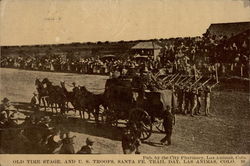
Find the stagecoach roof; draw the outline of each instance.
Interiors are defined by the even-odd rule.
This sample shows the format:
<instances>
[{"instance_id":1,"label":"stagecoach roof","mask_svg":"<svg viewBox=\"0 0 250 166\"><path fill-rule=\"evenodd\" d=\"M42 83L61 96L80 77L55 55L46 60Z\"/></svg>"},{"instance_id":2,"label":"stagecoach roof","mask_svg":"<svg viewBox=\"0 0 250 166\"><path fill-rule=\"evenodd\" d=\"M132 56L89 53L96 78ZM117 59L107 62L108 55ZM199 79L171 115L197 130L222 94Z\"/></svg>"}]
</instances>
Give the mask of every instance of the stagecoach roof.
<instances>
[{"instance_id":1,"label":"stagecoach roof","mask_svg":"<svg viewBox=\"0 0 250 166\"><path fill-rule=\"evenodd\" d=\"M131 48L132 49L161 49L162 47L155 43L151 41L147 41L149 42L140 42Z\"/></svg>"}]
</instances>

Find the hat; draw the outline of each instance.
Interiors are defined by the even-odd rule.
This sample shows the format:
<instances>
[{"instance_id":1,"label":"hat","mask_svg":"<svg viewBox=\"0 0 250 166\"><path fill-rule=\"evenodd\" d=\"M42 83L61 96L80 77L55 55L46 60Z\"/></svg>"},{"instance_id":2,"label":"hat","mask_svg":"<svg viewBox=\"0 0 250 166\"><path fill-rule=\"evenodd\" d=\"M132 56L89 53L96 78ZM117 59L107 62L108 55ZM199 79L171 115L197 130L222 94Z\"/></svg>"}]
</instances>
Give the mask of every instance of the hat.
<instances>
[{"instance_id":1,"label":"hat","mask_svg":"<svg viewBox=\"0 0 250 166\"><path fill-rule=\"evenodd\" d=\"M76 83L74 82L71 83L74 85L76 85Z\"/></svg>"},{"instance_id":2,"label":"hat","mask_svg":"<svg viewBox=\"0 0 250 166\"><path fill-rule=\"evenodd\" d=\"M88 144L91 144L95 142L90 138L88 137L86 140L87 145Z\"/></svg>"},{"instance_id":3,"label":"hat","mask_svg":"<svg viewBox=\"0 0 250 166\"><path fill-rule=\"evenodd\" d=\"M9 99L5 97L2 101L4 103L10 102L9 101Z\"/></svg>"}]
</instances>

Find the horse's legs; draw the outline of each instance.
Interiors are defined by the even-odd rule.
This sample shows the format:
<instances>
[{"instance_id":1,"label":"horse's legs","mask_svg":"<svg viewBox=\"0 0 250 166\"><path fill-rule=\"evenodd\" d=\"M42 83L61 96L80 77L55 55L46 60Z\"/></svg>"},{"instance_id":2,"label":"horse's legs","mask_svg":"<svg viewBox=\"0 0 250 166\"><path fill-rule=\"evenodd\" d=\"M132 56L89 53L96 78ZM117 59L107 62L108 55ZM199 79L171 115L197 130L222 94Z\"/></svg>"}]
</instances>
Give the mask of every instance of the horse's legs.
<instances>
[{"instance_id":1,"label":"horse's legs","mask_svg":"<svg viewBox=\"0 0 250 166\"><path fill-rule=\"evenodd\" d=\"M67 114L69 111L69 101L67 101L66 104Z\"/></svg>"},{"instance_id":2,"label":"horse's legs","mask_svg":"<svg viewBox=\"0 0 250 166\"><path fill-rule=\"evenodd\" d=\"M95 111L94 114L96 123L99 123L99 107L97 107L93 110Z\"/></svg>"},{"instance_id":3,"label":"horse's legs","mask_svg":"<svg viewBox=\"0 0 250 166\"><path fill-rule=\"evenodd\" d=\"M41 101L42 97L39 95L38 99L39 101L39 106L41 106Z\"/></svg>"},{"instance_id":4,"label":"horse's legs","mask_svg":"<svg viewBox=\"0 0 250 166\"><path fill-rule=\"evenodd\" d=\"M88 116L88 120L90 120L91 116L91 112L92 112L94 116L94 110L90 109L88 109L87 112Z\"/></svg>"},{"instance_id":5,"label":"horse's legs","mask_svg":"<svg viewBox=\"0 0 250 166\"><path fill-rule=\"evenodd\" d=\"M54 103L52 102L51 101L50 105L52 112L53 114L54 112Z\"/></svg>"},{"instance_id":6,"label":"horse's legs","mask_svg":"<svg viewBox=\"0 0 250 166\"><path fill-rule=\"evenodd\" d=\"M56 114L58 114L57 107L57 103L55 103L55 106Z\"/></svg>"},{"instance_id":7,"label":"horse's legs","mask_svg":"<svg viewBox=\"0 0 250 166\"><path fill-rule=\"evenodd\" d=\"M79 114L81 119L84 119L84 112L82 108L79 109Z\"/></svg>"},{"instance_id":8,"label":"horse's legs","mask_svg":"<svg viewBox=\"0 0 250 166\"><path fill-rule=\"evenodd\" d=\"M46 107L45 98L44 97L40 98L42 99L43 105L45 109L46 112Z\"/></svg>"}]
</instances>

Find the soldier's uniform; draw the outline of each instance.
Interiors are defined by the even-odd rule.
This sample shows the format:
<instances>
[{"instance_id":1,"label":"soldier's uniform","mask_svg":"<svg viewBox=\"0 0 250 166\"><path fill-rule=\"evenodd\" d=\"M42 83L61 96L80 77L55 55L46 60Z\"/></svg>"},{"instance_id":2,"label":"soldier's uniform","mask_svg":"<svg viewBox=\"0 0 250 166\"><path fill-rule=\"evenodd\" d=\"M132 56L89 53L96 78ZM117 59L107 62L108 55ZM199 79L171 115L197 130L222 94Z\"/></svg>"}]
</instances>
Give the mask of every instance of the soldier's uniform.
<instances>
[{"instance_id":1,"label":"soldier's uniform","mask_svg":"<svg viewBox=\"0 0 250 166\"><path fill-rule=\"evenodd\" d=\"M182 86L180 85L179 87L178 85L177 92L178 106L179 112L183 112L184 108L183 109L184 101L184 90Z\"/></svg>"},{"instance_id":2,"label":"soldier's uniform","mask_svg":"<svg viewBox=\"0 0 250 166\"><path fill-rule=\"evenodd\" d=\"M173 125L173 114L172 116L171 112L167 111L166 110L163 118L163 125L165 132L166 136L162 139L159 141L164 144L165 144L166 140L167 141L167 145L171 145L171 140Z\"/></svg>"},{"instance_id":3,"label":"soldier's uniform","mask_svg":"<svg viewBox=\"0 0 250 166\"><path fill-rule=\"evenodd\" d=\"M187 87L185 87L184 90L184 102L185 100L184 105L184 112L185 116L189 111L190 103L190 89Z\"/></svg>"},{"instance_id":4,"label":"soldier's uniform","mask_svg":"<svg viewBox=\"0 0 250 166\"><path fill-rule=\"evenodd\" d=\"M198 92L196 88L192 88L190 92L190 101L191 111L190 115L192 116L196 113L195 110L195 109L197 105L197 96Z\"/></svg>"},{"instance_id":5,"label":"soldier's uniform","mask_svg":"<svg viewBox=\"0 0 250 166\"><path fill-rule=\"evenodd\" d=\"M206 87L204 91L205 101L205 115L208 116L210 112L210 100L211 88L207 86Z\"/></svg>"},{"instance_id":6,"label":"soldier's uniform","mask_svg":"<svg viewBox=\"0 0 250 166\"><path fill-rule=\"evenodd\" d=\"M197 98L197 114L200 114L201 104L202 90L200 89L198 89Z\"/></svg>"}]
</instances>

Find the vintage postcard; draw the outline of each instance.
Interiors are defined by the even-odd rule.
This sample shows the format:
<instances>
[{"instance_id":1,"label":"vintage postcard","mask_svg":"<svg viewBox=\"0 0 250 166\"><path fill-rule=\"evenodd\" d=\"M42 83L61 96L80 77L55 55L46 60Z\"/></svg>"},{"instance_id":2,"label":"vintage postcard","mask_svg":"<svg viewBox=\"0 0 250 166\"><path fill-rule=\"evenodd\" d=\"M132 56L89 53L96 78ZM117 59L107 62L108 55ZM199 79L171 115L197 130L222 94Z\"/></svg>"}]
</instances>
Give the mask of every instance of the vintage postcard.
<instances>
[{"instance_id":1,"label":"vintage postcard","mask_svg":"<svg viewBox=\"0 0 250 166\"><path fill-rule=\"evenodd\" d=\"M77 0L0 0L0 130L0 166L12 166L91 165L98 166L121 165L186 165L219 165L223 166L250 165L250 112L249 85L250 29L250 0Z\"/></svg>"}]
</instances>

